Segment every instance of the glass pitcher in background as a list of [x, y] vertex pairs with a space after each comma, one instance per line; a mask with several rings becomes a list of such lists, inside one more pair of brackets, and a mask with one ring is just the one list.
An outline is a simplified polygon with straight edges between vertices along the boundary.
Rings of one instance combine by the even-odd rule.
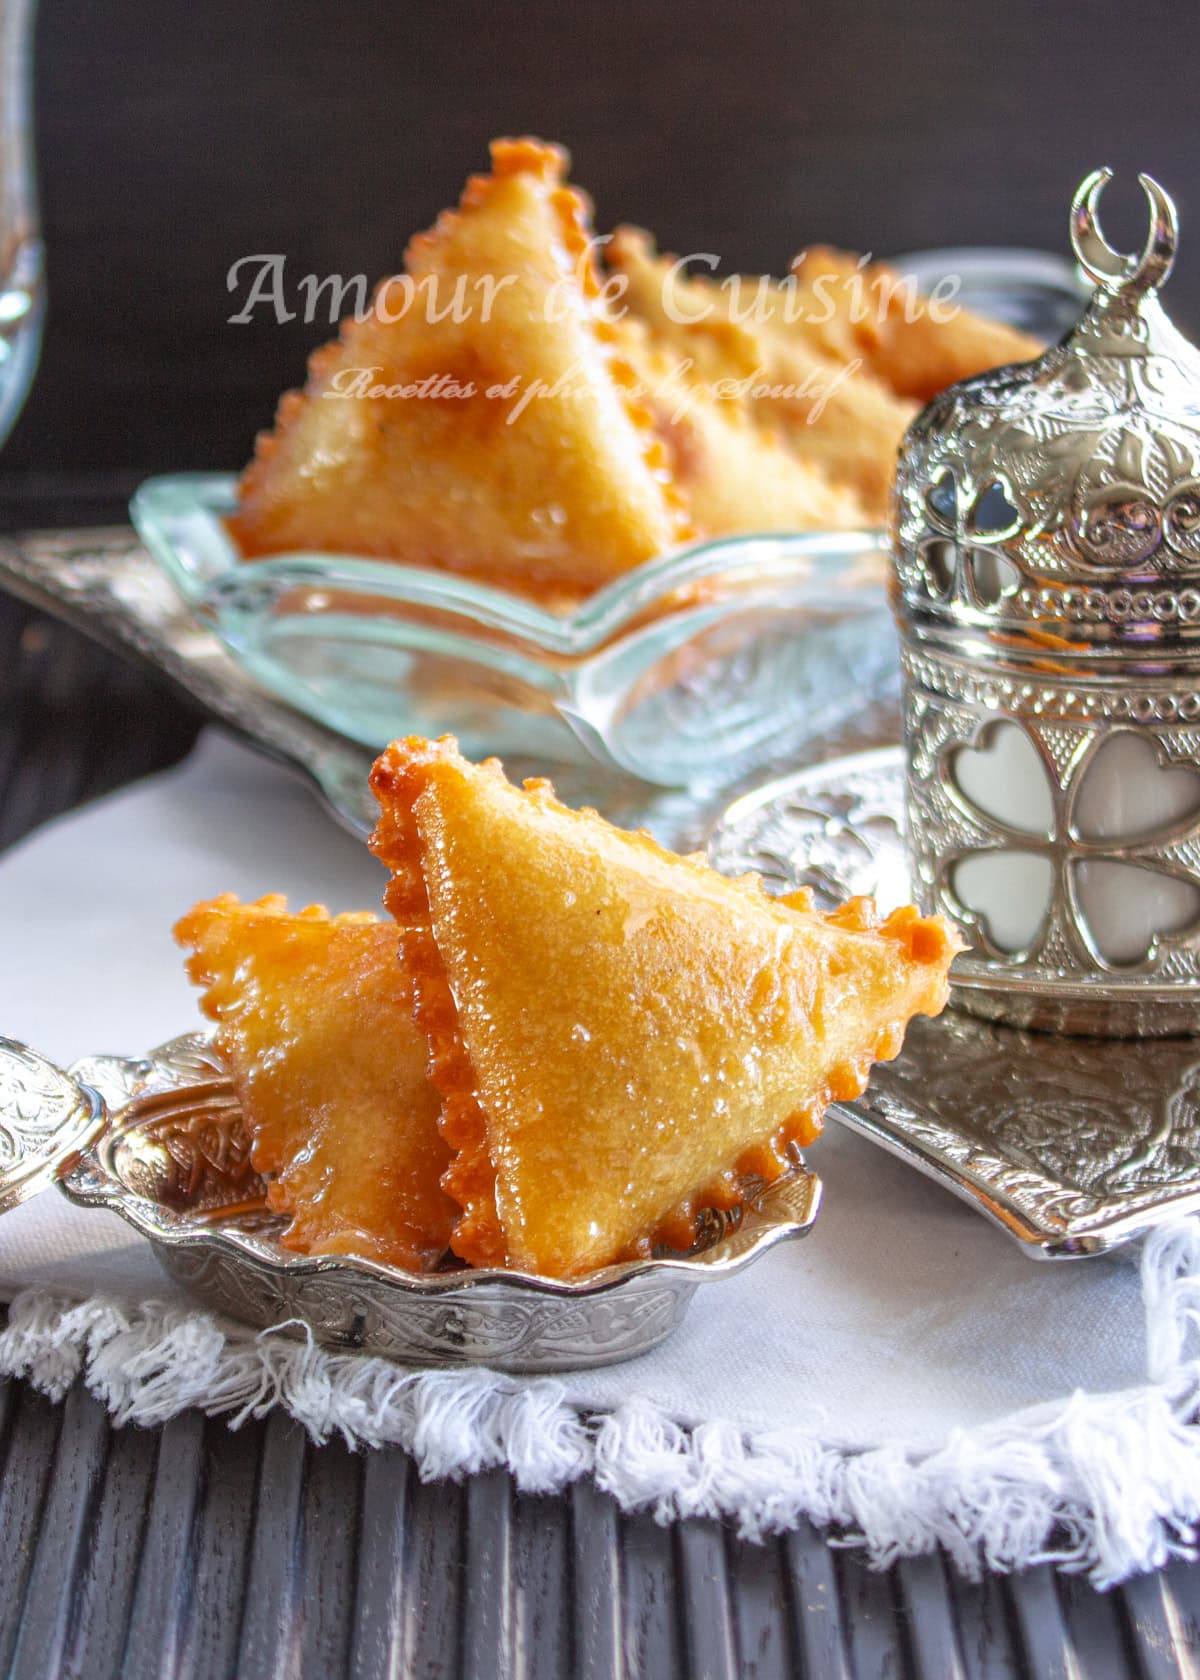
[[0, 445], [6, 439], [20, 411], [37, 366], [44, 309], [43, 267], [33, 154], [32, 57], [36, 0], [0, 0]]

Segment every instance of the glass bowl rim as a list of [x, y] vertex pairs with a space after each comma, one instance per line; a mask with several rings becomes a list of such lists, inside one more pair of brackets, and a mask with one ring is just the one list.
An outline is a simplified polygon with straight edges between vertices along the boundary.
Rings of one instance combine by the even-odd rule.
[[[452, 611], [490, 630], [512, 635], [553, 653], [578, 654], [610, 645], [623, 629], [640, 623], [649, 610], [675, 592], [718, 574], [728, 577], [762, 576], [767, 584], [800, 561], [810, 562], [813, 582], [846, 581], [849, 566], [887, 550], [886, 532], [876, 526], [858, 530], [749, 533], [704, 539], [648, 559], [560, 614], [514, 592], [449, 571], [345, 553], [297, 550], [244, 563], [222, 522], [235, 505], [236, 474], [188, 472], [150, 477], [139, 486], [130, 502], [131, 522], [145, 546], [192, 608], [211, 607], [255, 581], [275, 591], [336, 589], [409, 605]], [[199, 570], [181, 551], [171, 529], [182, 518], [202, 520], [204, 536], [224, 563]], [[684, 605], [712, 610], [714, 603], [694, 600]]]

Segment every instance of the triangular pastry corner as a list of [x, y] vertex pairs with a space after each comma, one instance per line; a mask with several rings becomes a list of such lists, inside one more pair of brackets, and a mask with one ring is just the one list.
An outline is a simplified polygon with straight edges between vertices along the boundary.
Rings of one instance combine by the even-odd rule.
[[251, 1140], [253, 1165], [268, 1178], [268, 1204], [291, 1220], [282, 1242], [305, 1253], [350, 1253], [411, 1270], [427, 1269], [445, 1254], [456, 1209], [439, 1184], [450, 1158], [438, 1126], [439, 1100], [427, 1077], [425, 1045], [413, 1022], [407, 979], [399, 962], [396, 924], [362, 911], [332, 916], [320, 905], [293, 912], [278, 894], [247, 904], [229, 894], [193, 907], [175, 926], [176, 939], [190, 950], [186, 971], [203, 992], [201, 1007], [216, 1024], [215, 1042], [232, 1075]]
[[599, 299], [588, 200], [565, 181], [569, 155], [561, 148], [528, 138], [493, 142], [491, 174], [470, 177], [458, 205], [408, 244], [404, 273], [381, 283], [363, 319], [346, 318], [339, 339], [313, 354], [305, 391], [288, 393], [241, 481], [231, 532], [247, 560], [297, 548], [343, 552], [449, 569], [532, 594], [583, 595], [689, 538], [692, 527], [650, 416], [633, 394], [634, 375], [615, 349]]
[[936, 1014], [947, 1001], [949, 964], [959, 945], [949, 924], [906, 907], [882, 918], [865, 899], [820, 916], [803, 895], [772, 901], [754, 876], [733, 881], [596, 816], [561, 806], [544, 780], [513, 788], [496, 761], [471, 765], [449, 737], [434, 743], [415, 738], [394, 744], [378, 760], [371, 780], [382, 810], [372, 847], [394, 874], [385, 901], [401, 928], [401, 953], [412, 983], [416, 1017], [431, 1046], [431, 1076], [442, 1098], [442, 1133], [455, 1157], [443, 1183], [462, 1211], [451, 1245], [467, 1261], [571, 1277], [662, 1243], [686, 1247], [698, 1205], [736, 1205], [748, 1174], [769, 1180], [787, 1169], [793, 1145], [813, 1139], [827, 1103], [860, 1095], [874, 1060], [895, 1056], [912, 1014]]

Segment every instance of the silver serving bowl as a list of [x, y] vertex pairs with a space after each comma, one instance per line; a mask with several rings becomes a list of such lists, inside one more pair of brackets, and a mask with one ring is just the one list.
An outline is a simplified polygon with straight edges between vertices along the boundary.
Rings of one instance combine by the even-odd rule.
[[0, 1039], [0, 1210], [56, 1179], [64, 1193], [79, 1206], [108, 1208], [146, 1237], [167, 1274], [213, 1308], [255, 1326], [276, 1326], [330, 1345], [423, 1365], [483, 1364], [510, 1371], [537, 1372], [605, 1365], [648, 1352], [677, 1328], [699, 1283], [734, 1275], [780, 1241], [807, 1234], [817, 1214], [821, 1182], [801, 1164], [730, 1217], [710, 1210], [701, 1217], [693, 1250], [609, 1266], [581, 1280], [568, 1282], [507, 1270], [450, 1268], [420, 1275], [352, 1256], [297, 1255], [278, 1241], [284, 1221], [269, 1212], [228, 1073], [206, 1038], [195, 1034], [174, 1040], [141, 1059], [88, 1058], [64, 1073], [22, 1047]]

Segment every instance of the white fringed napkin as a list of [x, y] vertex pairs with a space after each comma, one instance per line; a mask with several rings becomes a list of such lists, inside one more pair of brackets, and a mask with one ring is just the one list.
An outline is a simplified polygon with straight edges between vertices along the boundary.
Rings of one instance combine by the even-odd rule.
[[[546, 1490], [588, 1473], [629, 1507], [730, 1516], [751, 1536], [790, 1527], [804, 1515], [859, 1538], [879, 1563], [946, 1545], [964, 1569], [1019, 1566], [1049, 1557], [1108, 1583], [1187, 1550], [1200, 1510], [1200, 1363], [1184, 1345], [1200, 1314], [1200, 1225], [1182, 1225], [1153, 1239], [1141, 1258], [1037, 1265], [965, 1205], [835, 1124], [809, 1154], [827, 1189], [814, 1235], [769, 1255], [737, 1279], [701, 1286], [682, 1328], [661, 1350], [624, 1366], [552, 1380], [412, 1370], [249, 1331], [199, 1311], [160, 1274], [147, 1246], [112, 1215], [75, 1209], [52, 1191], [0, 1222], [0, 1293], [12, 1301], [9, 1327], [0, 1337], [0, 1366], [58, 1395], [80, 1371], [118, 1418], [150, 1424], [192, 1404], [242, 1417], [282, 1403], [317, 1437], [404, 1444], [431, 1477], [506, 1464], [526, 1488]], [[137, 1053], [200, 1023], [169, 927], [194, 900], [229, 889], [247, 898], [282, 890], [297, 904], [319, 899], [336, 909], [378, 906], [384, 876], [362, 846], [336, 829], [296, 779], [212, 734], [183, 767], [45, 828], [0, 861], [0, 1030], [65, 1063], [90, 1052]]]

